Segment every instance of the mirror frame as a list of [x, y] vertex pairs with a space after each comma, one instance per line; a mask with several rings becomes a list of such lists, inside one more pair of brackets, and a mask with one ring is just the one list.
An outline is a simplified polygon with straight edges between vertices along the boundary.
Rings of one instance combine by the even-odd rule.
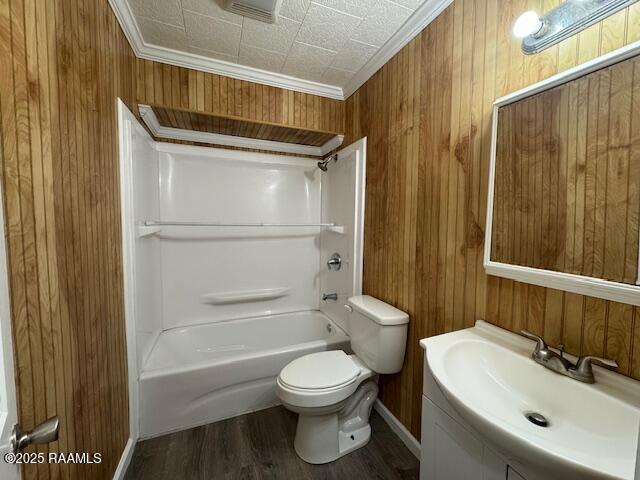
[[543, 92], [557, 86], [570, 82], [588, 74], [636, 56], [640, 54], [640, 41], [638, 41], [570, 69], [498, 99], [494, 102], [492, 124], [486, 224], [485, 230], [484, 267], [487, 274], [531, 284], [590, 296], [640, 306], [640, 241], [639, 239], [638, 278], [636, 285], [622, 283], [586, 276], [492, 261], [491, 252], [495, 173], [498, 126], [498, 112], [499, 108], [516, 102], [520, 100]]

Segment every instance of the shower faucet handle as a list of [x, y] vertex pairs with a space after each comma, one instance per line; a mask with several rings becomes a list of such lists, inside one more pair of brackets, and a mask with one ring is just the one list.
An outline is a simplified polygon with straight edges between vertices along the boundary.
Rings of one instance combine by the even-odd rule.
[[327, 265], [329, 269], [330, 270], [340, 271], [342, 265], [342, 261], [341, 257], [338, 253], [334, 253], [327, 262]]

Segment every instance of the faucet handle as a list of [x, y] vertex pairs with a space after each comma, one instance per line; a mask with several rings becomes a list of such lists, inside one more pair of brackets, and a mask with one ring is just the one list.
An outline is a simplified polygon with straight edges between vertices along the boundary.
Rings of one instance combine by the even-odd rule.
[[521, 334], [526, 337], [537, 342], [536, 344], [535, 351], [537, 352], [539, 351], [547, 348], [547, 346], [543, 338], [526, 330], [521, 330]]
[[617, 369], [619, 366], [617, 362], [613, 360], [592, 356], [587, 355], [579, 358], [576, 364], [575, 368], [578, 372], [582, 372], [586, 373], [592, 370], [591, 367], [593, 364], [598, 365], [602, 367], [613, 369]]
[[613, 369], [619, 366], [616, 361], [588, 355], [579, 358], [575, 366], [569, 372], [571, 377], [580, 381], [587, 383], [594, 383], [595, 379], [592, 368], [592, 364], [595, 364], [604, 367]]

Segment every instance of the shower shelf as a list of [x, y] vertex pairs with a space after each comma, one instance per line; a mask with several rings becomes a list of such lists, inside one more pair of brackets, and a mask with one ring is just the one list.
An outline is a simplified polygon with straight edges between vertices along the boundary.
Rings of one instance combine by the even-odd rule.
[[336, 223], [266, 223], [262, 222], [250, 223], [237, 223], [215, 222], [180, 222], [158, 221], [146, 221], [141, 225], [145, 227], [170, 226], [182, 226], [205, 227], [336, 227]]
[[344, 226], [339, 226], [334, 223], [243, 223], [204, 222], [180, 222], [158, 221], [146, 221], [141, 223], [137, 226], [139, 238], [153, 235], [160, 232], [162, 227], [166, 226], [171, 227], [284, 227], [288, 228], [295, 227], [318, 227], [327, 228], [329, 231], [340, 234], [345, 234]]

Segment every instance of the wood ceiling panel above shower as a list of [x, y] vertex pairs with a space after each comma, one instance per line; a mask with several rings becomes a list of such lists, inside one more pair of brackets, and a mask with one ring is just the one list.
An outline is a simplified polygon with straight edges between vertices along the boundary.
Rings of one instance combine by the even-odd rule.
[[268, 123], [247, 121], [227, 117], [203, 114], [194, 112], [171, 109], [153, 106], [152, 108], [161, 126], [166, 127], [210, 133], [297, 144], [320, 147], [330, 140], [335, 137], [335, 133], [287, 127]]

